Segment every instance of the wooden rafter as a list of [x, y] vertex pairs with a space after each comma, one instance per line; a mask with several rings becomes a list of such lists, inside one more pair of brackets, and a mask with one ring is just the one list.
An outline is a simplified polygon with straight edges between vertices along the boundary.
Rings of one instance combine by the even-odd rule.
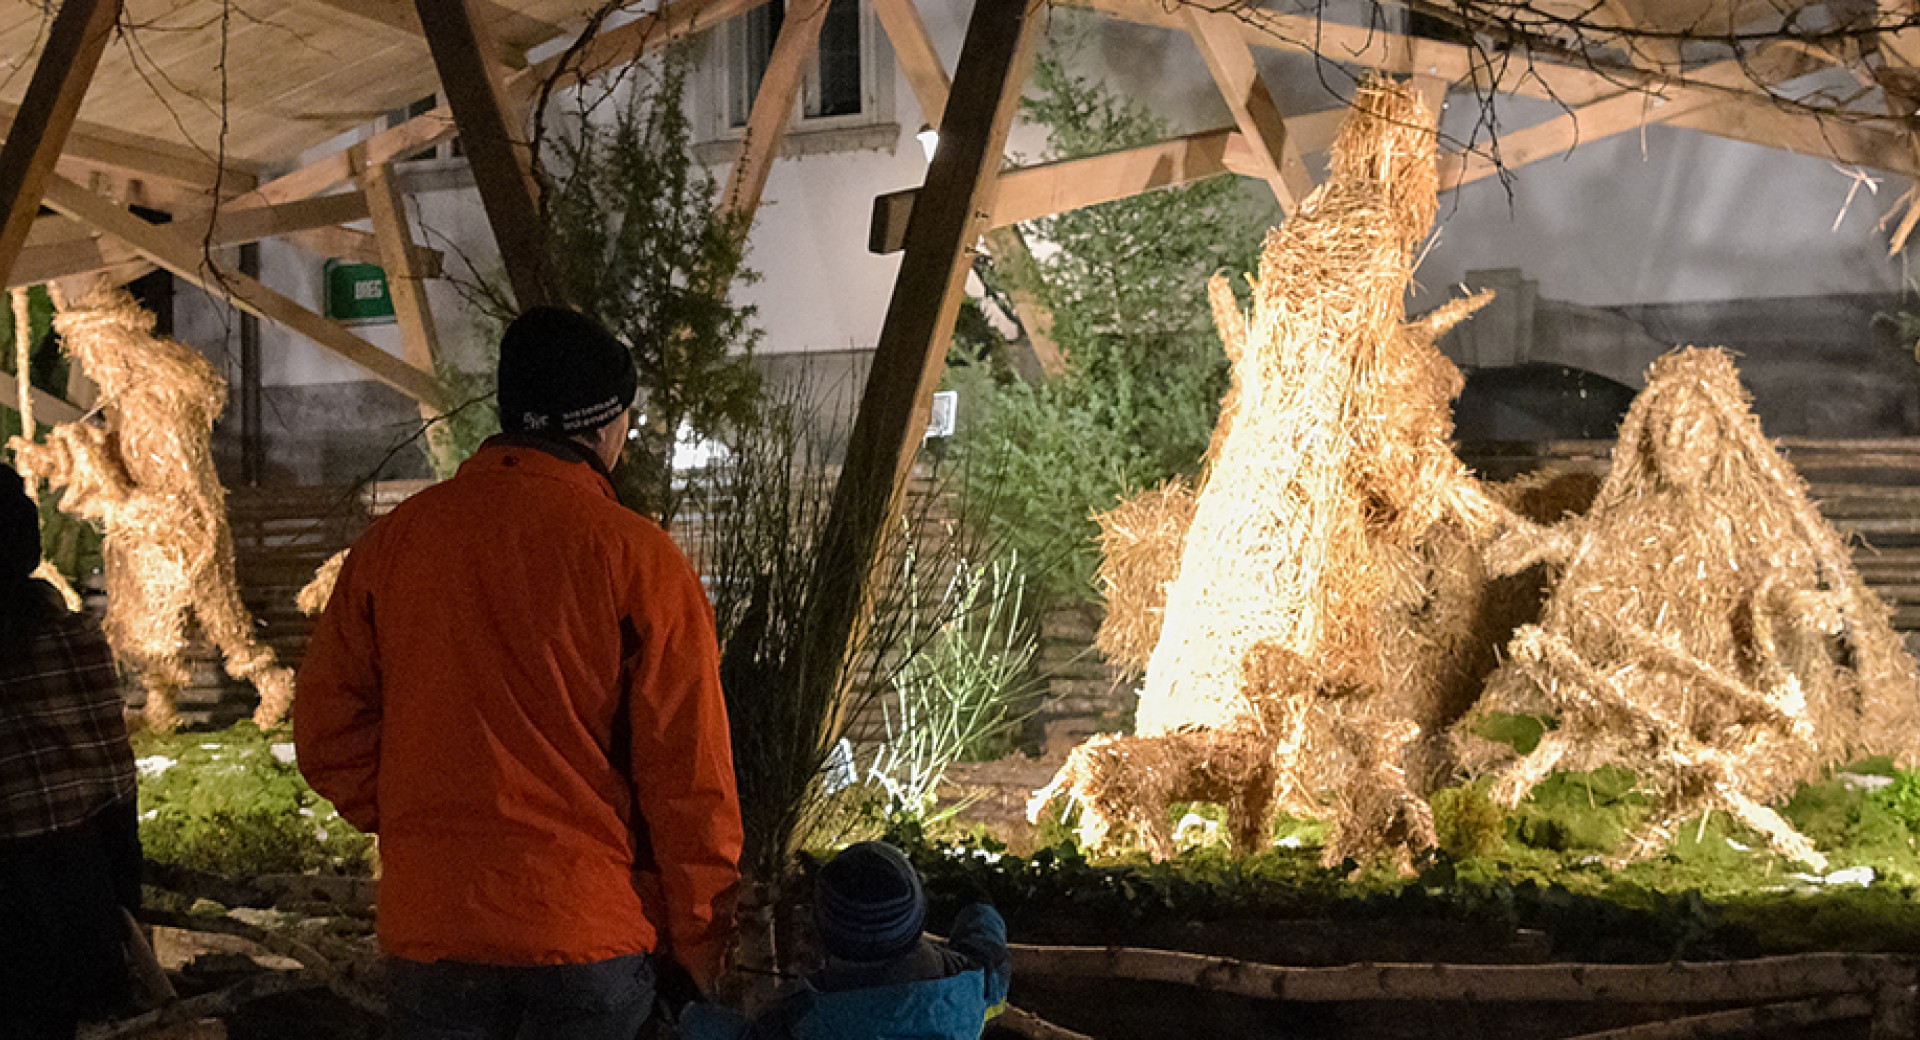
[[[1266, 168], [1237, 128], [1223, 127], [1116, 152], [1013, 169], [1001, 172], [989, 223], [998, 227], [1120, 199], [1162, 188], [1179, 186], [1228, 172], [1259, 178]], [[907, 189], [878, 197], [869, 246], [877, 252], [894, 252], [903, 246], [905, 222], [921, 189]], [[1346, 109], [1339, 108], [1288, 119], [1289, 133], [1306, 152], [1327, 148]]]
[[116, 25], [121, 8], [120, 0], [65, 0], [54, 19], [27, 90], [0, 149], [0, 212], [4, 212], [4, 224], [0, 226], [0, 276], [11, 270], [38, 213], [43, 183], [53, 172], [104, 48]]
[[470, 165], [518, 306], [522, 309], [561, 302], [550, 275], [545, 234], [523, 131], [523, 110], [502, 85], [499, 50], [484, 21], [474, 11], [475, 0], [416, 0], [416, 6], [446, 95], [464, 141]]
[[121, 240], [151, 262], [257, 316], [276, 321], [349, 360], [414, 399], [442, 409], [448, 407], [444, 389], [434, 378], [247, 276], [210, 266], [201, 244], [172, 227], [147, 223], [129, 210], [66, 179], [51, 174], [45, 184], [44, 202], [52, 209]]
[[[1423, 74], [1455, 82], [1471, 80], [1480, 93], [1513, 93], [1577, 106], [1618, 93], [1624, 85], [1660, 89], [1674, 103], [1704, 90], [1716, 103], [1673, 119], [1668, 123], [1731, 139], [1909, 175], [1918, 172], [1905, 135], [1785, 108], [1745, 84], [1695, 82], [1694, 73], [1677, 80], [1629, 66], [1601, 70], [1509, 56], [1481, 54], [1456, 43], [1414, 38], [1373, 27], [1349, 25], [1265, 7], [1251, 6], [1232, 10], [1241, 34], [1251, 46], [1313, 53], [1325, 60], [1408, 75]], [[1185, 30], [1178, 4], [1171, 8], [1155, 0], [1058, 0], [1138, 24]]]
[[1290, 214], [1312, 189], [1313, 183], [1301, 157], [1301, 148], [1291, 138], [1285, 120], [1257, 68], [1252, 51], [1240, 29], [1240, 19], [1229, 13], [1218, 13], [1191, 6], [1183, 10], [1185, 24], [1236, 123], [1263, 169], [1261, 178], [1270, 185], [1283, 210]]
[[[1009, 354], [1013, 369], [1023, 378], [1033, 382], [1066, 372], [1066, 358], [1052, 337], [1054, 315], [1033, 289], [1038, 279], [1038, 265], [1021, 231], [1011, 226], [994, 226], [981, 239], [990, 263], [1007, 278], [1007, 293], [1025, 337], [1010, 344]], [[874, 0], [874, 7], [904, 75], [913, 90], [929, 129], [936, 130], [949, 97], [950, 81], [913, 0]], [[899, 241], [902, 245], [911, 200], [898, 214]], [[880, 228], [876, 210], [875, 231]]]
[[[562, 68], [563, 53], [530, 65], [508, 77], [505, 87], [518, 99], [532, 99], [542, 83], [553, 77], [557, 87], [573, 84], [749, 10], [768, 0], [670, 0], [663, 9], [597, 35]], [[359, 142], [366, 162], [388, 162], [453, 138], [458, 132], [452, 110], [446, 103]], [[354, 181], [358, 162], [343, 149], [258, 187], [247, 199], [268, 202], [283, 202], [314, 195]]]
[[796, 0], [786, 6], [781, 25], [747, 120], [741, 154], [731, 167], [722, 200], [728, 210], [750, 222], [759, 204], [767, 180], [778, 154], [798, 99], [807, 63], [814, 57], [830, 0]]
[[[383, 253], [383, 264], [407, 363], [432, 377], [436, 372], [440, 351], [437, 332], [426, 294], [425, 275], [413, 262], [414, 245], [407, 220], [405, 202], [390, 164], [369, 165], [360, 176], [373, 225]], [[440, 471], [455, 461], [445, 425], [435, 422], [442, 412], [423, 402], [420, 407], [421, 418], [429, 423], [426, 441]]]
[[[356, 191], [271, 206], [220, 209], [210, 225], [206, 215], [176, 221], [170, 226], [185, 237], [214, 248], [224, 248], [272, 237], [282, 237], [307, 247], [324, 256], [350, 258], [369, 263], [385, 262], [372, 234], [337, 226], [369, 216], [368, 198]], [[122, 266], [138, 257], [112, 240], [101, 240], [79, 224], [58, 216], [41, 216], [5, 283], [9, 287], [38, 284]], [[430, 277], [438, 275], [443, 259], [437, 250], [413, 245], [409, 262]]]
[[1044, 0], [976, 0], [941, 124], [942, 141], [929, 167], [922, 205], [915, 212], [834, 497], [813, 588], [814, 621], [807, 659], [814, 667], [835, 668], [846, 659], [882, 533], [897, 510], [901, 491], [928, 422], [932, 396], [944, 367], [944, 353], [963, 297], [971, 249], [983, 229], [982, 215], [990, 209], [1007, 137], [1040, 32], [1036, 23]]
[[914, 0], [872, 0], [872, 5], [892, 48], [896, 62], [918, 100], [925, 122], [935, 129], [946, 102], [950, 81]]

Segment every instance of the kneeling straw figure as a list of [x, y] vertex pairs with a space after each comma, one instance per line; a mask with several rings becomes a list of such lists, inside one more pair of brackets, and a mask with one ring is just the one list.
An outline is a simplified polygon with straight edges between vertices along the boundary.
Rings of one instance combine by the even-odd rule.
[[681, 1035], [692, 1040], [881, 1040], [903, 1036], [931, 1040], [974, 1040], [982, 1035], [987, 1020], [1003, 1008], [1012, 974], [1004, 920], [990, 904], [976, 903], [959, 912], [947, 941], [937, 942], [923, 933], [927, 902], [917, 873], [900, 849], [871, 840], [848, 847], [820, 870], [815, 889], [815, 923], [828, 956], [827, 965], [786, 990], [750, 1021], [726, 1009], [704, 1004], [691, 1006], [681, 1020]]

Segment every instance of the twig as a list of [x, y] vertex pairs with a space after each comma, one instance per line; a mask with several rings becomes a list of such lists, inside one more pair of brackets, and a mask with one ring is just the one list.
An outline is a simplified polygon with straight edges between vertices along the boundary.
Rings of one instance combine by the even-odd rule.
[[304, 971], [322, 980], [327, 988], [362, 1011], [378, 1015], [385, 1014], [385, 1001], [356, 978], [355, 964], [350, 961], [336, 962], [309, 944], [229, 916], [185, 914], [156, 910], [143, 910], [139, 916], [143, 923], [197, 932], [234, 935], [245, 939], [271, 952], [293, 959], [303, 965]]

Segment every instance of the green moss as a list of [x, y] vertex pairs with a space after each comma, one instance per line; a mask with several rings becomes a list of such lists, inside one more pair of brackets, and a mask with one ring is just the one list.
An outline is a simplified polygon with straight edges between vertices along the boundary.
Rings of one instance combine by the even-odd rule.
[[274, 755], [276, 745], [290, 752], [290, 736], [283, 731], [263, 732], [247, 721], [224, 731], [136, 735], [134, 745], [140, 768], [140, 835], [147, 857], [207, 872], [231, 875], [332, 870], [350, 872], [366, 869], [373, 841], [353, 828], [307, 786], [295, 765]]
[[1463, 786], [1444, 789], [1435, 793], [1431, 800], [1439, 846], [1447, 855], [1456, 860], [1478, 859], [1497, 855], [1505, 844], [1507, 813], [1488, 796], [1486, 782], [1477, 782]]

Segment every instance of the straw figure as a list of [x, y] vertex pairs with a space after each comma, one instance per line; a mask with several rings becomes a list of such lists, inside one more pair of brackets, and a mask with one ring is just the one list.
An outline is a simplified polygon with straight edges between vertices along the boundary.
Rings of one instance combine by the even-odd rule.
[[[1491, 298], [1489, 294], [1454, 302], [1418, 322], [1406, 322], [1403, 296], [1437, 208], [1434, 118], [1415, 93], [1376, 79], [1360, 89], [1334, 147], [1329, 180], [1267, 238], [1249, 312], [1243, 312], [1223, 277], [1212, 279], [1208, 293], [1234, 375], [1196, 493], [1170, 485], [1124, 505], [1102, 519], [1110, 613], [1100, 638], [1102, 648], [1146, 672], [1130, 756], [1147, 761], [1153, 741], [1210, 742], [1206, 763], [1268, 761], [1273, 767], [1248, 768], [1241, 784], [1279, 783], [1279, 805], [1323, 816], [1322, 794], [1334, 793], [1336, 825], [1330, 860], [1433, 844], [1431, 814], [1407, 775], [1408, 758], [1446, 757], [1444, 731], [1472, 702], [1451, 664], [1472, 625], [1472, 605], [1442, 604], [1452, 587], [1478, 590], [1477, 578], [1452, 579], [1462, 560], [1476, 562], [1473, 546], [1522, 522], [1490, 498], [1450, 450], [1451, 405], [1461, 374], [1434, 347], [1435, 338]], [[1067, 783], [1083, 805], [1124, 802], [1127, 797]], [[1190, 750], [1167, 750], [1166, 762], [1196, 761]], [[1208, 777], [1169, 782], [1175, 789], [1207, 786]], [[1273, 804], [1248, 792], [1242, 804]]]
[[[1862, 584], [1840, 536], [1815, 512], [1802, 482], [1763, 435], [1731, 359], [1724, 351], [1687, 348], [1658, 359], [1622, 424], [1610, 472], [1586, 516], [1490, 550], [1489, 560], [1505, 573], [1542, 559], [1562, 569], [1538, 624], [1519, 629], [1473, 717], [1457, 728], [1465, 762], [1495, 775], [1493, 797], [1511, 807], [1551, 772], [1620, 764], [1637, 771], [1656, 799], [1648, 819], [1615, 858], [1624, 863], [1664, 849], [1676, 822], [1704, 811], [1725, 809], [1789, 858], [1824, 868], [1824, 857], [1768, 805], [1830, 765], [1877, 753], [1911, 764], [1920, 735], [1920, 681], [1882, 603]], [[1559, 724], [1525, 757], [1468, 733], [1477, 716], [1487, 711], [1550, 715]]]
[[43, 446], [13, 441], [20, 467], [64, 491], [60, 508], [72, 516], [101, 523], [108, 604], [104, 630], [117, 657], [136, 672], [147, 693], [145, 713], [149, 726], [164, 731], [176, 727], [175, 696], [190, 676], [183, 658], [190, 612], [224, 655], [228, 674], [254, 684], [261, 698], [254, 720], [264, 728], [280, 720], [293, 696], [293, 677], [255, 637], [253, 619], [239, 598], [223, 490], [215, 474], [210, 445], [211, 427], [225, 405], [226, 384], [205, 359], [178, 343], [153, 335], [154, 318], [123, 291], [101, 288], [56, 315], [55, 325], [72, 356], [99, 387], [104, 426], [82, 421], [55, 427]]
[[296, 608], [304, 615], [317, 615], [323, 612], [328, 604], [349, 551], [343, 548], [331, 556], [316, 569], [314, 578], [297, 592], [295, 599]]

